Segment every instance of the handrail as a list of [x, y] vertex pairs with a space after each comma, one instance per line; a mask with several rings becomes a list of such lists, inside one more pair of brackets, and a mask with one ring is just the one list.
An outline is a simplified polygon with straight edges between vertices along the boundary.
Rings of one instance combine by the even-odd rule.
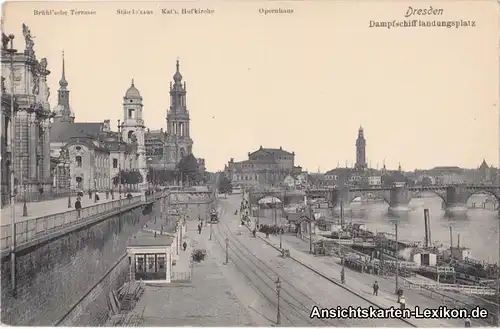
[[[91, 206], [80, 209], [80, 216], [78, 216], [78, 211], [73, 209], [68, 211], [40, 217], [22, 220], [15, 223], [16, 240], [16, 244], [26, 243], [39, 238], [44, 235], [53, 233], [57, 231], [78, 223], [81, 223], [94, 216], [111, 212], [124, 206], [136, 205], [142, 203], [141, 196], [136, 196], [129, 199], [125, 198]], [[10, 246], [12, 238], [10, 229], [11, 223], [0, 226], [0, 250], [4, 250]]]

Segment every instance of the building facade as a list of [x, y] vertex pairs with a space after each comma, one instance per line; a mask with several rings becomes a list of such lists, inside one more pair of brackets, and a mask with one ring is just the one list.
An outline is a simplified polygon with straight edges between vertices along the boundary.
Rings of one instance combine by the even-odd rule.
[[248, 159], [240, 162], [236, 162], [232, 158], [225, 167], [225, 174], [232, 180], [233, 185], [252, 186], [273, 186], [282, 185], [285, 178], [292, 173], [298, 173], [295, 164], [295, 156], [294, 152], [289, 152], [280, 147], [279, 149], [269, 148], [263, 148], [261, 145], [258, 150], [248, 153]]
[[362, 127], [360, 127], [358, 131], [358, 136], [356, 142], [356, 161], [355, 168], [359, 171], [365, 170], [367, 166], [366, 159], [366, 141], [364, 137], [364, 132]]
[[176, 71], [173, 77], [173, 82], [170, 83], [170, 107], [167, 113], [166, 119], [167, 125], [167, 139], [164, 153], [166, 166], [172, 169], [176, 166], [183, 157], [192, 153], [193, 140], [191, 139], [190, 132], [190, 119], [189, 112], [187, 109], [187, 105], [186, 94], [187, 96], [186, 82], [183, 82], [183, 78], [180, 72], [179, 61], [176, 62]]
[[[47, 76], [51, 73], [47, 68], [48, 63], [46, 57], [38, 60], [34, 48], [34, 39], [28, 26], [23, 23], [22, 28], [25, 46], [24, 51], [14, 51], [14, 42], [2, 32], [2, 49], [1, 68], [3, 84], [2, 89], [2, 127], [4, 140], [2, 152], [2, 176], [14, 169], [16, 191], [24, 191], [15, 195], [19, 199], [37, 199], [44, 193], [52, 193], [50, 165], [50, 131], [49, 126], [51, 115], [48, 100], [50, 93], [47, 83]], [[10, 190], [5, 179], [3, 180], [2, 202], [6, 202]], [[14, 136], [10, 136], [9, 132], [12, 124], [12, 103], [14, 103]]]
[[134, 81], [132, 78], [132, 82], [123, 99], [123, 104], [124, 120], [121, 127], [122, 140], [129, 144], [135, 144], [137, 147], [137, 168], [143, 177], [143, 181], [141, 184], [141, 189], [145, 189], [147, 185], [146, 179], [147, 171], [145, 140], [145, 127], [143, 117], [143, 108], [142, 97], [139, 91], [134, 85]]

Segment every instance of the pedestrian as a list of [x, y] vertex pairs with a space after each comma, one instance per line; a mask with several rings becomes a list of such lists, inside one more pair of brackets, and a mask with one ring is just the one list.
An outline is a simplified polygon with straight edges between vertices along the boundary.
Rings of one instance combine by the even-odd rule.
[[77, 219], [81, 218], [80, 217], [82, 205], [81, 204], [80, 197], [78, 197], [76, 202], [75, 203], [75, 208], [77, 212]]
[[92, 192], [89, 188], [88, 193], [90, 201], [92, 198]]
[[345, 284], [345, 271], [343, 267], [340, 274], [341, 274], [341, 283], [344, 284]]
[[465, 326], [466, 328], [470, 328], [471, 326], [471, 322], [469, 318], [466, 318], [465, 321]]
[[403, 296], [403, 290], [400, 286], [397, 291], [398, 301], [399, 304], [401, 296]]
[[373, 295], [378, 296], [378, 294], [379, 286], [377, 281], [375, 281], [373, 285]]
[[187, 246], [187, 242], [185, 240], [183, 243], [183, 251], [186, 251]]
[[400, 308], [400, 309], [404, 310], [406, 308], [406, 304], [404, 295], [403, 295], [399, 298]]
[[198, 226], [199, 235], [200, 233], [201, 235], [202, 228], [200, 223]]
[[256, 236], [256, 228], [254, 228], [252, 232], [254, 239]]
[[99, 193], [96, 191], [94, 194], [94, 202], [96, 203], [100, 200]]

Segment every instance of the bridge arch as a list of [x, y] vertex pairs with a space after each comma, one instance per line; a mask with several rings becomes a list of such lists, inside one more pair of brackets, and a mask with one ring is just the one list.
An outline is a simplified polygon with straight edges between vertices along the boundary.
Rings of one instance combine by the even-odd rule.
[[498, 204], [499, 202], [500, 204], [500, 194], [498, 194], [490, 190], [486, 189], [482, 190], [476, 190], [471, 192], [468, 196], [466, 202], [474, 195], [481, 194], [481, 193], [486, 194], [488, 194], [496, 198]]
[[412, 198], [413, 198], [418, 195], [420, 195], [423, 193], [430, 193], [434, 194], [434, 195], [439, 197], [442, 201], [446, 203], [447, 201], [445, 194], [444, 195], [433, 190], [429, 189], [430, 190], [422, 190], [416, 191], [413, 193], [412, 194]]
[[390, 198], [388, 198], [385, 194], [373, 192], [374, 191], [355, 191], [357, 192], [353, 192], [352, 195], [349, 195], [348, 200], [348, 204], [350, 204], [357, 198], [362, 197], [368, 195], [373, 195], [384, 200], [389, 206], [390, 204]]

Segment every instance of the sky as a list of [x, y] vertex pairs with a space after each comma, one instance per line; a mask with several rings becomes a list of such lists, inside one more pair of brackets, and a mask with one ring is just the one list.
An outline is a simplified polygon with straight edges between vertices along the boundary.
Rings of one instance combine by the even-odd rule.
[[[398, 162], [406, 170], [452, 165], [475, 168], [485, 159], [489, 165], [499, 166], [499, 89], [498, 6], [495, 1], [470, 1], [398, 1], [319, 1], [261, 2], [257, 1], [137, 2], [10, 2], [3, 5], [4, 32], [16, 34], [15, 47], [24, 49], [21, 24], [26, 22], [35, 38], [35, 49], [38, 58], [46, 57], [48, 61], [51, 106], [56, 107], [58, 83], [61, 75], [61, 53], [64, 49], [71, 104], [77, 121], [100, 122], [110, 118], [115, 130], [117, 119], [123, 119], [123, 97], [133, 78], [144, 99], [144, 121], [150, 129], [166, 128], [166, 111], [169, 106], [169, 84], [175, 71], [175, 60], [179, 58], [181, 71], [187, 84], [187, 104], [191, 119], [191, 132], [195, 157], [205, 157], [208, 171], [221, 170], [231, 157], [237, 161], [247, 159], [247, 153], [261, 147], [282, 148], [295, 152], [297, 165], [314, 172], [355, 163], [355, 143], [358, 127], [363, 126], [367, 143], [367, 161], [373, 167], [397, 168]], [[409, 5], [415, 8], [428, 8], [429, 4], [444, 11], [442, 16], [414, 16], [406, 19], [475, 21], [475, 27], [447, 28], [369, 28], [370, 21], [403, 21]], [[161, 9], [210, 8], [216, 11], [211, 15], [161, 15]], [[39, 10], [94, 10], [97, 14], [88, 16], [34, 15], [34, 9]], [[117, 15], [117, 9], [153, 10], [153, 15]], [[294, 9], [292, 14], [262, 14], [259, 9]]]

